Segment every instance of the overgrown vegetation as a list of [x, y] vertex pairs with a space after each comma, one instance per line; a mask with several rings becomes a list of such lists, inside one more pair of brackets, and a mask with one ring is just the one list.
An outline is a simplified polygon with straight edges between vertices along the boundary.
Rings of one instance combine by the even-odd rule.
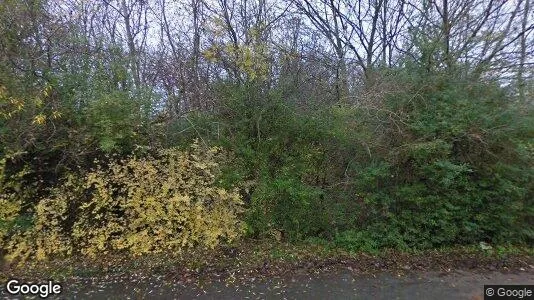
[[[373, 110], [333, 105], [314, 111], [303, 112], [287, 104], [275, 94], [257, 95], [247, 90], [239, 92], [247, 99], [214, 117], [218, 122], [221, 144], [234, 149], [241, 162], [227, 171], [233, 176], [241, 174], [235, 181], [253, 180], [256, 184], [251, 192], [247, 221], [250, 235], [260, 236], [273, 230], [281, 231], [290, 241], [319, 236], [356, 250], [364, 250], [388, 247], [405, 249], [412, 248], [427, 248], [456, 244], [472, 244], [482, 241], [494, 243], [514, 243], [531, 242], [533, 237], [531, 224], [532, 210], [532, 153], [524, 147], [532, 143], [532, 114], [517, 111], [500, 87], [484, 83], [470, 83], [445, 76], [434, 76], [415, 82], [400, 75], [386, 78], [411, 88], [387, 96], [382, 107]], [[255, 97], [262, 97], [266, 104], [262, 105]], [[209, 128], [208, 121], [198, 127]], [[230, 101], [236, 101], [233, 94]]]
[[[90, 258], [102, 253], [137, 255], [158, 252], [179, 252], [188, 247], [212, 248], [230, 242], [268, 238], [291, 243], [310, 241], [354, 251], [374, 252], [390, 248], [405, 251], [485, 243], [531, 247], [534, 242], [534, 119], [532, 108], [532, 80], [525, 69], [530, 27], [523, 26], [523, 35], [509, 40], [509, 31], [486, 35], [480, 28], [492, 29], [485, 18], [471, 40], [452, 36], [466, 47], [451, 50], [450, 28], [468, 28], [470, 24], [445, 20], [441, 28], [420, 21], [420, 29], [406, 28], [396, 47], [407, 50], [396, 54], [385, 36], [362, 57], [358, 48], [331, 24], [318, 24], [308, 2], [296, 1], [277, 18], [265, 15], [282, 28], [297, 22], [288, 15], [313, 21], [305, 27], [327, 37], [319, 42], [308, 41], [295, 31], [295, 44], [278, 51], [267, 39], [275, 36], [260, 18], [247, 28], [238, 27], [225, 12], [195, 16], [192, 52], [184, 54], [176, 45], [179, 41], [165, 17], [165, 0], [151, 5], [161, 7], [149, 11], [144, 1], [111, 1], [101, 7], [76, 2], [72, 8], [108, 24], [125, 21], [122, 27], [139, 26], [132, 31], [96, 26], [88, 31], [84, 19], [54, 17], [54, 11], [65, 8], [46, 1], [5, 1], [0, 6], [0, 253], [11, 263], [81, 255]], [[143, 13], [161, 11], [162, 52], [151, 50], [139, 36]], [[520, 57], [503, 58], [497, 54], [518, 41]], [[524, 11], [527, 21], [529, 7], [521, 2], [506, 15], [512, 21]], [[490, 54], [478, 60], [469, 59], [483, 39]], [[515, 80], [494, 75], [496, 66], [507, 65]], [[328, 5], [334, 20], [350, 22], [351, 15], [341, 15]], [[428, 6], [422, 14], [421, 21], [435, 18]], [[385, 14], [397, 10], [382, 8], [383, 2], [371, 8]], [[298, 42], [316, 50], [298, 50]], [[335, 55], [323, 47], [331, 42]]]
[[[7, 244], [2, 247], [8, 250], [8, 259], [23, 261], [80, 254], [92, 257], [114, 251], [125, 251], [135, 255], [166, 251], [180, 251], [184, 248], [199, 245], [213, 248], [222, 240], [228, 242], [234, 240], [241, 235], [242, 227], [239, 217], [242, 203], [237, 192], [216, 187], [214, 179], [219, 170], [219, 161], [223, 158], [218, 148], [204, 149], [194, 142], [190, 151], [182, 152], [172, 149], [159, 151], [155, 156], [135, 157], [111, 161], [83, 175], [75, 174], [68, 176], [44, 198], [35, 205], [32, 226], [24, 230], [12, 225], [6, 234]], [[17, 218], [17, 210], [12, 208], [4, 219], [6, 223], [13, 223]], [[7, 199], [8, 208], [17, 204]]]

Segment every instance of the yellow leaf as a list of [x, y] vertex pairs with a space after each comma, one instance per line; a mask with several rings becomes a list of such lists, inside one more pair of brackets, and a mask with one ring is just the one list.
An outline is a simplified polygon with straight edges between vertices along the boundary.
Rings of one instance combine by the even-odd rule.
[[46, 116], [43, 114], [37, 114], [39, 115], [35, 116], [33, 121], [31, 122], [34, 124], [42, 125], [43, 124], [46, 122]]
[[50, 95], [52, 88], [52, 86], [48, 85], [47, 85], [43, 91], [43, 95], [46, 97], [48, 97]]
[[62, 116], [61, 112], [57, 111], [53, 111], [52, 113], [52, 117], [53, 119], [57, 119], [61, 117]]

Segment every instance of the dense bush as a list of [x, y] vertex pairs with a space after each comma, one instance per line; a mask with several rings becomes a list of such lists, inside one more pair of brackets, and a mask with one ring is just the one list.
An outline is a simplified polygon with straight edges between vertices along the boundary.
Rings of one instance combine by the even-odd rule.
[[[114, 160], [108, 165], [103, 164], [82, 176], [67, 176], [61, 185], [48, 192], [28, 194], [23, 201], [13, 198], [25, 173], [24, 168], [13, 169], [2, 182], [5, 195], [0, 199], [6, 208], [0, 217], [5, 244], [11, 258], [46, 257], [77, 252], [90, 256], [100, 252], [123, 250], [136, 254], [174, 249], [195, 244], [213, 246], [223, 239], [235, 239], [244, 228], [248, 236], [254, 238], [275, 234], [290, 241], [319, 238], [353, 251], [374, 251], [381, 248], [416, 249], [481, 242], [502, 243], [532, 243], [534, 236], [532, 224], [534, 214], [533, 189], [532, 112], [528, 109], [519, 110], [502, 87], [478, 81], [473, 83], [446, 75], [429, 75], [426, 79], [393, 72], [383, 79], [404, 87], [380, 96], [380, 102], [337, 105], [325, 104], [312, 109], [288, 103], [276, 89], [267, 92], [257, 85], [220, 86], [220, 98], [224, 104], [216, 112], [191, 114], [162, 128], [164, 140], [157, 142], [168, 147], [189, 145], [196, 137], [206, 144], [218, 145], [232, 151], [223, 161], [214, 151], [202, 152], [197, 143], [189, 154], [161, 150], [154, 156]], [[44, 195], [38, 203], [28, 201], [33, 195]], [[117, 135], [118, 139], [127, 142], [129, 135]], [[109, 149], [125, 147], [122, 141]]]
[[500, 243], [522, 243], [532, 241], [533, 192], [532, 150], [531, 113], [518, 112], [503, 89], [489, 83], [478, 82], [474, 83], [444, 75], [433, 75], [423, 79], [406, 76], [401, 73], [385, 78], [404, 87], [387, 95], [378, 108], [364, 105], [325, 106], [311, 111], [286, 103], [277, 92], [265, 94], [251, 87], [225, 88], [226, 106], [217, 115], [198, 119], [195, 135], [200, 134], [209, 140], [233, 149], [236, 156], [234, 164], [224, 172], [234, 182], [254, 182], [248, 194], [247, 226], [250, 236], [261, 236], [277, 230], [292, 241], [316, 236], [332, 240], [352, 250], [389, 247], [400, 248], [426, 248], [447, 245], [477, 243], [481, 241]]
[[[448, 244], [473, 243], [481, 240], [499, 243], [527, 241], [532, 240], [531, 225], [528, 221], [532, 216], [532, 183], [534, 174], [532, 170], [532, 154], [521, 152], [519, 140], [532, 144], [532, 136], [524, 126], [525, 117], [516, 111], [501, 88], [485, 83], [468, 83], [464, 80], [455, 80], [448, 78], [435, 77], [418, 84], [427, 90], [416, 99], [411, 100], [404, 136], [401, 143], [389, 144], [392, 148], [390, 155], [387, 159], [391, 165], [391, 175], [398, 178], [389, 184], [387, 224], [400, 228], [405, 242], [412, 247], [428, 247]], [[399, 98], [391, 100], [398, 102]]]
[[200, 246], [213, 247], [221, 241], [230, 241], [237, 238], [242, 232], [242, 225], [239, 219], [242, 202], [237, 192], [217, 187], [214, 182], [220, 169], [219, 164], [224, 158], [222, 151], [216, 147], [207, 149], [194, 143], [189, 151], [162, 150], [142, 158], [134, 157], [118, 160], [113, 159], [83, 176], [75, 175], [68, 176], [61, 185], [53, 189], [50, 196], [40, 200], [35, 209], [33, 226], [28, 230], [13, 228], [3, 248], [7, 249], [9, 259], [26, 260], [30, 258], [41, 259], [75, 253], [92, 256], [110, 251], [124, 251], [134, 254], [165, 251], [179, 251], [185, 247]]
[[[243, 233], [250, 239], [274, 236], [284, 241], [319, 240], [355, 251], [372, 251], [385, 248], [416, 249], [484, 242], [534, 244], [534, 115], [532, 111], [534, 84], [529, 57], [533, 46], [528, 0], [502, 6], [505, 1], [489, 1], [488, 9], [448, 19], [437, 5], [418, 5], [416, 1], [373, 1], [365, 10], [385, 19], [365, 18], [359, 25], [358, 3], [345, 14], [335, 7], [352, 1], [330, 1], [331, 11], [315, 10], [310, 1], [292, 1], [290, 6], [268, 8], [267, 1], [243, 1], [204, 10], [200, 1], [189, 1], [191, 5], [165, 5], [166, 1], [121, 1], [119, 8], [94, 1], [0, 0], [0, 256], [8, 252], [11, 259], [43, 258], [71, 254], [89, 255], [109, 251], [140, 253], [181, 249], [188, 245], [210, 246]], [[225, 155], [214, 154], [210, 147], [225, 148]], [[185, 10], [194, 16], [177, 20]], [[195, 145], [189, 152], [163, 149], [184, 149]], [[468, 9], [471, 1], [462, 0], [462, 6]], [[497, 26], [504, 21], [511, 26]]]
[[0, 212], [0, 240], [5, 239], [14, 225], [20, 213], [22, 202], [22, 197], [18, 194], [22, 192], [22, 187], [20, 183], [20, 178], [24, 173], [20, 173], [8, 179], [5, 173], [6, 158], [0, 160], [0, 206], [3, 208]]

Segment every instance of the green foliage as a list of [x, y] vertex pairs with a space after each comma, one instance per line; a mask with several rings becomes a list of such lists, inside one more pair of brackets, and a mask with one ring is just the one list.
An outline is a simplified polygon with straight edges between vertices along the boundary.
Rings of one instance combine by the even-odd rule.
[[20, 213], [22, 204], [21, 198], [17, 197], [17, 194], [22, 192], [22, 188], [20, 184], [20, 179], [25, 173], [19, 173], [11, 178], [7, 178], [5, 172], [6, 158], [0, 160], [0, 205], [2, 209], [0, 213], [0, 241], [4, 240], [12, 230]]
[[401, 143], [393, 144], [388, 160], [394, 163], [390, 176], [395, 179], [387, 183], [388, 196], [384, 197], [384, 191], [371, 191], [373, 198], [388, 199], [382, 205], [385, 209], [383, 224], [398, 229], [403, 241], [410, 247], [423, 248], [462, 243], [475, 243], [481, 240], [498, 243], [527, 241], [531, 239], [525, 229], [533, 214], [528, 209], [532, 196], [532, 156], [521, 150], [521, 144], [515, 141], [526, 139], [519, 127], [525, 119], [510, 107], [507, 99], [499, 89], [493, 86], [480, 83], [467, 85], [464, 81], [447, 80], [430, 78], [425, 84], [428, 91], [417, 99], [416, 103], [409, 103], [410, 113], [406, 130], [410, 130]]
[[459, 244], [475, 244], [481, 241], [522, 243], [532, 241], [532, 227], [527, 225], [532, 219], [532, 131], [531, 114], [518, 113], [500, 87], [482, 82], [467, 84], [465, 80], [438, 74], [424, 79], [400, 74], [392, 79], [407, 87], [388, 96], [381, 109], [370, 111], [365, 107], [334, 106], [312, 111], [301, 110], [282, 101], [277, 92], [267, 94], [259, 92], [255, 86], [224, 88], [225, 109], [211, 119], [204, 119], [197, 124], [205, 138], [233, 149], [235, 162], [224, 171], [227, 182], [251, 182], [244, 191], [248, 198], [247, 229], [250, 236], [267, 235], [274, 230], [282, 232], [285, 238], [296, 240], [315, 237], [330, 238], [338, 245], [352, 251], [371, 251], [382, 248], [421, 249]]
[[88, 122], [91, 126], [90, 130], [92, 135], [98, 142], [99, 148], [106, 152], [111, 152], [112, 150], [129, 151], [133, 150], [135, 144], [141, 144], [139, 135], [142, 131], [142, 127], [146, 124], [146, 115], [142, 111], [142, 103], [129, 97], [126, 92], [118, 92], [118, 91], [100, 95], [89, 103], [86, 111]]
[[367, 231], [355, 231], [351, 230], [349, 231], [345, 231], [335, 236], [334, 241], [335, 246], [340, 247], [352, 252], [357, 252], [362, 251], [370, 253], [376, 252], [379, 246], [377, 243], [377, 241], [372, 238]]
[[[290, 241], [324, 239], [350, 251], [377, 251], [384, 248], [421, 249], [480, 242], [521, 244], [533, 242], [532, 220], [534, 215], [533, 194], [533, 140], [531, 111], [518, 111], [502, 89], [492, 84], [480, 82], [467, 84], [465, 80], [438, 74], [424, 78], [392, 72], [392, 77], [386, 78], [406, 87], [387, 96], [380, 107], [326, 105], [310, 110], [289, 104], [276, 89], [266, 92], [260, 83], [218, 86], [220, 97], [224, 104], [216, 113], [193, 113], [161, 129], [163, 146], [187, 145], [195, 138], [207, 145], [217, 145], [232, 151], [223, 159], [209, 151], [202, 154], [198, 145], [189, 153], [160, 151], [149, 157], [113, 160], [81, 176], [64, 177], [63, 186], [52, 189], [50, 194], [41, 192], [37, 203], [10, 201], [3, 219], [5, 240], [12, 256], [21, 259], [32, 257], [41, 258], [79, 252], [89, 256], [101, 251], [123, 250], [136, 254], [163, 251], [196, 244], [212, 246], [221, 240], [237, 238], [243, 227], [250, 238], [273, 236]], [[84, 106], [79, 122], [87, 122], [86, 130], [78, 137], [98, 142], [100, 149], [120, 153], [150, 140], [147, 106], [120, 91], [102, 93], [111, 87], [103, 87], [101, 92], [95, 91]], [[34, 210], [32, 229], [22, 229], [25, 222]], [[57, 241], [53, 248], [39, 232], [45, 232]], [[20, 165], [8, 172], [12, 178], [22, 169]], [[241, 216], [241, 197], [247, 211]], [[140, 100], [152, 97], [148, 91]]]
[[320, 189], [301, 183], [297, 178], [280, 178], [269, 180], [261, 180], [260, 186], [257, 186], [252, 198], [247, 220], [250, 232], [249, 233], [253, 235], [258, 233], [267, 232], [271, 229], [276, 229], [286, 234], [286, 237], [292, 240], [297, 240], [309, 236], [314, 236], [328, 229], [327, 216], [323, 202], [323, 196]]
[[295, 240], [328, 232], [330, 216], [325, 205], [325, 194], [317, 183], [322, 180], [316, 172], [325, 157], [320, 145], [327, 142], [326, 130], [314, 115], [302, 115], [293, 107], [284, 102], [276, 92], [266, 95], [259, 94], [254, 86], [243, 89], [239, 88], [228, 95], [226, 109], [220, 113], [218, 120], [224, 134], [219, 142], [232, 149], [235, 155], [235, 163], [227, 170], [226, 174], [240, 174], [239, 178], [240, 182], [253, 182], [248, 191], [250, 201], [247, 215], [248, 231], [251, 236], [268, 235], [271, 230], [281, 231], [286, 239]]
[[[240, 84], [201, 78], [196, 66], [194, 80], [175, 78], [175, 73], [161, 79], [150, 72], [142, 73], [144, 83], [133, 83], [133, 57], [114, 42], [86, 40], [74, 23], [66, 35], [45, 10], [46, 0], [23, 4], [8, 0], [0, 6], [0, 124], [0, 233], [3, 249], [19, 260], [77, 253], [88, 255], [117, 250], [137, 254], [175, 250], [192, 245], [214, 246], [222, 240], [238, 238], [244, 222], [249, 238], [276, 235], [291, 241], [311, 239], [328, 240], [351, 251], [375, 251], [382, 248], [417, 249], [484, 242], [521, 244], [534, 242], [534, 117], [530, 106], [519, 106], [499, 84], [467, 76], [468, 68], [450, 60], [439, 38], [440, 30], [423, 35], [413, 31], [416, 60], [406, 59], [401, 69], [368, 70], [361, 91], [356, 83], [349, 85], [351, 102], [330, 104], [337, 97], [315, 84], [328, 85], [332, 78], [306, 82], [309, 78], [291, 72], [318, 65], [292, 58], [296, 64], [286, 71], [277, 69], [275, 57], [263, 39], [263, 27], [253, 27], [248, 42], [235, 45], [220, 39], [203, 51], [204, 58], [225, 68], [225, 74]], [[189, 98], [216, 100], [214, 108], [182, 114]], [[65, 38], [69, 49], [96, 48], [54, 56], [57, 37]], [[191, 144], [194, 139], [199, 140], [190, 151], [162, 150]], [[158, 55], [141, 62], [148, 69], [156, 58], [165, 61], [166, 55]], [[223, 22], [210, 29], [217, 38], [222, 37]], [[230, 149], [225, 159], [208, 145]], [[46, 53], [34, 41], [48, 40]], [[270, 77], [276, 73], [292, 73], [287, 79]], [[157, 89], [162, 91], [176, 103], [158, 96]], [[185, 64], [180, 72], [200, 63]], [[67, 170], [78, 169], [77, 176]], [[134, 151], [139, 157], [126, 156]]]

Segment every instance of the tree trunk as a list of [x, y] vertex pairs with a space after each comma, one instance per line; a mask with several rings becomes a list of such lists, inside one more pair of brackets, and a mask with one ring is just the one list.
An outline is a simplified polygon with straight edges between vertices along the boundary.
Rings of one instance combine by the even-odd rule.
[[136, 50], [134, 37], [132, 31], [130, 19], [130, 12], [127, 7], [125, 0], [122, 0], [121, 4], [122, 6], [122, 16], [123, 16], [126, 33], [127, 40], [127, 44], [129, 51], [129, 55], [134, 81], [136, 88], [139, 88], [141, 84], [140, 81], [139, 71], [139, 67]]
[[525, 5], [523, 13], [522, 28], [522, 32], [520, 40], [520, 59], [517, 77], [518, 83], [519, 100], [522, 102], [526, 102], [525, 91], [525, 80], [524, 75], [525, 69], [525, 65], [527, 54], [527, 44], [526, 46], [527, 39], [526, 28], [527, 30], [528, 15], [530, 7], [530, 0], [525, 1]]

